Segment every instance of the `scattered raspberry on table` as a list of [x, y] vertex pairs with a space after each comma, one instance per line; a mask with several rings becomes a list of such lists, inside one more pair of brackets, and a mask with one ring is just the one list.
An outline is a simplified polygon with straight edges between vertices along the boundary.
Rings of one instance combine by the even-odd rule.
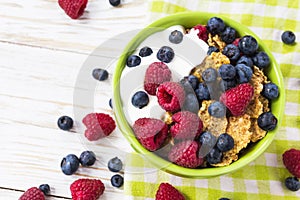
[[161, 183], [156, 193], [155, 199], [158, 200], [185, 200], [185, 197], [174, 187], [171, 184], [167, 183]]
[[105, 187], [101, 180], [97, 179], [91, 179], [84, 178], [74, 181], [70, 186], [70, 187], [72, 198], [74, 200], [97, 200], [103, 193], [105, 189]]
[[30, 188], [26, 191], [23, 194], [19, 199], [20, 200], [45, 200], [44, 194], [41, 190], [36, 187], [31, 187], [33, 188]]
[[64, 10], [67, 15], [73, 19], [77, 19], [81, 16], [83, 15], [85, 9], [88, 2], [88, 0], [58, 0], [58, 3], [60, 7]]
[[113, 118], [107, 114], [101, 113], [90, 113], [84, 117], [82, 121], [86, 127], [87, 128], [85, 131], [85, 136], [88, 140], [93, 141], [100, 139], [109, 135], [113, 132], [116, 127], [116, 126], [115, 122]]
[[285, 166], [291, 174], [297, 177], [298, 178], [300, 178], [300, 150], [292, 148], [284, 152], [284, 154], [282, 156], [283, 162]]

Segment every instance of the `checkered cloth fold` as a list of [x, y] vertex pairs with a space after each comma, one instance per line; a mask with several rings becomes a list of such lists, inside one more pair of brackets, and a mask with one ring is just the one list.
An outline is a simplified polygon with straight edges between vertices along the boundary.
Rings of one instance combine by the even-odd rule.
[[272, 52], [281, 68], [282, 73], [284, 77], [286, 97], [286, 105], [281, 127], [278, 132], [274, 141], [266, 151], [257, 159], [244, 168], [233, 173], [214, 178], [206, 179], [190, 179], [174, 176], [159, 170], [153, 166], [140, 156], [136, 154], [129, 154], [126, 160], [126, 167], [124, 191], [127, 199], [154, 199], [159, 183], [164, 182], [168, 182], [172, 184], [177, 188], [190, 200], [207, 199], [216, 200], [222, 197], [226, 197], [234, 200], [257, 199], [287, 200], [300, 199], [300, 191], [292, 192], [286, 189], [284, 185], [284, 179], [290, 175], [283, 165], [281, 157], [285, 150], [293, 147], [300, 149], [300, 48], [299, 44], [293, 45], [292, 46], [283, 44], [281, 40], [281, 35], [284, 30], [292, 30], [296, 35], [296, 40], [300, 38], [300, 0], [245, 0], [241, 1], [225, 0], [163, 0], [165, 1], [152, 0], [150, 4], [150, 19], [153, 21], [159, 18], [176, 12], [191, 11], [193, 10], [220, 14], [239, 22], [247, 26], [260, 37]]

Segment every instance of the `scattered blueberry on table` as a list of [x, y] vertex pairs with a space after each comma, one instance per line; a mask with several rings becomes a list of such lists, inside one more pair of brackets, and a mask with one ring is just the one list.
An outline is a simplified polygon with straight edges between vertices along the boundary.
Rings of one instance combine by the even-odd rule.
[[44, 194], [45, 195], [49, 195], [50, 193], [50, 188], [49, 184], [41, 184], [39, 187], [39, 188]]
[[116, 7], [120, 5], [121, 4], [121, 0], [109, 0], [109, 2], [112, 6]]
[[286, 44], [294, 44], [296, 39], [296, 38], [295, 34], [291, 31], [284, 31], [281, 36], [282, 41]]
[[61, 169], [63, 173], [67, 175], [71, 175], [75, 173], [78, 170], [80, 162], [77, 156], [73, 154], [68, 154], [67, 156], [62, 159], [61, 164]]
[[298, 191], [300, 188], [300, 183], [297, 177], [289, 177], [285, 179], [285, 185], [289, 190], [294, 191]]
[[113, 157], [115, 158], [110, 159], [108, 163], [108, 169], [113, 172], [118, 172], [122, 169], [123, 165], [122, 161], [117, 157]]
[[92, 151], [83, 151], [80, 156], [79, 159], [80, 162], [82, 166], [91, 166], [95, 163], [96, 159], [96, 156], [94, 152]]
[[103, 81], [107, 79], [109, 75], [107, 70], [99, 68], [97, 68], [93, 70], [92, 75], [96, 80]]
[[114, 174], [111, 178], [111, 182], [112, 186], [119, 188], [123, 185], [124, 179], [121, 175], [117, 174], [115, 176]]
[[57, 123], [58, 127], [63, 130], [70, 130], [73, 126], [73, 119], [71, 117], [67, 116], [62, 116], [58, 119]]

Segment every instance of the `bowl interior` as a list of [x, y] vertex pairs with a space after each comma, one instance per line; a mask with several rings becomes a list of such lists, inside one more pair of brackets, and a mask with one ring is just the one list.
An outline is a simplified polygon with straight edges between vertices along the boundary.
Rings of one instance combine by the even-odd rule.
[[266, 52], [269, 56], [271, 60], [271, 64], [265, 72], [270, 80], [278, 86], [280, 94], [278, 99], [272, 101], [271, 109], [273, 114], [277, 117], [278, 121], [277, 129], [269, 131], [263, 139], [247, 148], [243, 155], [241, 155], [239, 159], [228, 166], [212, 168], [194, 169], [185, 168], [171, 163], [144, 148], [135, 137], [130, 124], [127, 121], [124, 112], [122, 102], [120, 95], [120, 80], [123, 70], [126, 66], [126, 60], [128, 56], [132, 54], [143, 40], [155, 32], [162, 30], [174, 25], [181, 25], [186, 28], [190, 28], [198, 24], [206, 24], [208, 19], [217, 15], [211, 13], [195, 12], [187, 12], [185, 13], [174, 14], [160, 19], [151, 24], [147, 27], [139, 32], [127, 45], [119, 59], [114, 73], [113, 82], [113, 87], [114, 91], [113, 98], [113, 105], [116, 121], [119, 128], [131, 145], [135, 151], [141, 154], [158, 168], [175, 175], [192, 178], [205, 178], [217, 176], [232, 172], [246, 165], [250, 162], [254, 160], [265, 151], [265, 150], [271, 143], [275, 136], [277, 130], [281, 123], [285, 99], [284, 88], [282, 75], [279, 67], [270, 51], [268, 49], [258, 37], [248, 28], [224, 16], [217, 16], [224, 20], [225, 24], [236, 29], [240, 36], [247, 35], [251, 35], [256, 38], [260, 46], [260, 49]]

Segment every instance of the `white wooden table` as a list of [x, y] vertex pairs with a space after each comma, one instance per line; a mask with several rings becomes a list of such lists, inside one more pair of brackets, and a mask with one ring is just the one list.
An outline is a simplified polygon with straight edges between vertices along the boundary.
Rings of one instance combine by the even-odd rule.
[[[99, 112], [112, 113], [107, 101], [111, 98], [111, 78], [105, 83], [99, 83], [93, 92], [94, 96], [94, 106], [84, 105], [84, 101], [74, 103], [73, 96], [75, 91], [92, 92], [88, 85], [76, 89], [78, 74], [91, 53], [104, 42], [119, 34], [144, 27], [147, 23], [147, 16], [148, 2], [144, 0], [128, 0], [122, 7], [116, 8], [112, 7], [107, 0], [90, 0], [84, 14], [80, 20], [71, 20], [58, 5], [57, 0], [1, 0], [0, 5], [0, 110], [0, 132], [1, 136], [0, 145], [1, 149], [0, 164], [0, 200], [17, 199], [28, 188], [45, 183], [49, 184], [51, 188], [51, 196], [46, 199], [71, 199], [69, 185], [76, 179], [84, 177], [99, 178], [105, 183], [106, 189], [102, 199], [123, 199], [123, 190], [114, 188], [110, 185], [110, 177], [114, 174], [108, 171], [106, 164], [109, 159], [115, 156], [123, 157], [130, 148], [118, 129], [106, 140], [95, 143], [89, 143], [83, 139], [83, 128], [80, 117], [75, 117], [75, 129], [70, 132], [60, 130], [57, 126], [57, 119], [63, 115], [75, 116], [74, 108], [83, 109], [82, 115], [92, 109]], [[75, 175], [67, 176], [61, 172], [60, 163], [63, 157], [70, 153], [78, 155], [86, 149], [94, 151], [97, 156], [97, 163], [91, 168], [81, 167]], [[114, 51], [121, 46], [112, 45], [103, 50]], [[96, 55], [106, 60], [113, 59], [106, 55]], [[94, 81], [92, 76], [86, 78]]]

